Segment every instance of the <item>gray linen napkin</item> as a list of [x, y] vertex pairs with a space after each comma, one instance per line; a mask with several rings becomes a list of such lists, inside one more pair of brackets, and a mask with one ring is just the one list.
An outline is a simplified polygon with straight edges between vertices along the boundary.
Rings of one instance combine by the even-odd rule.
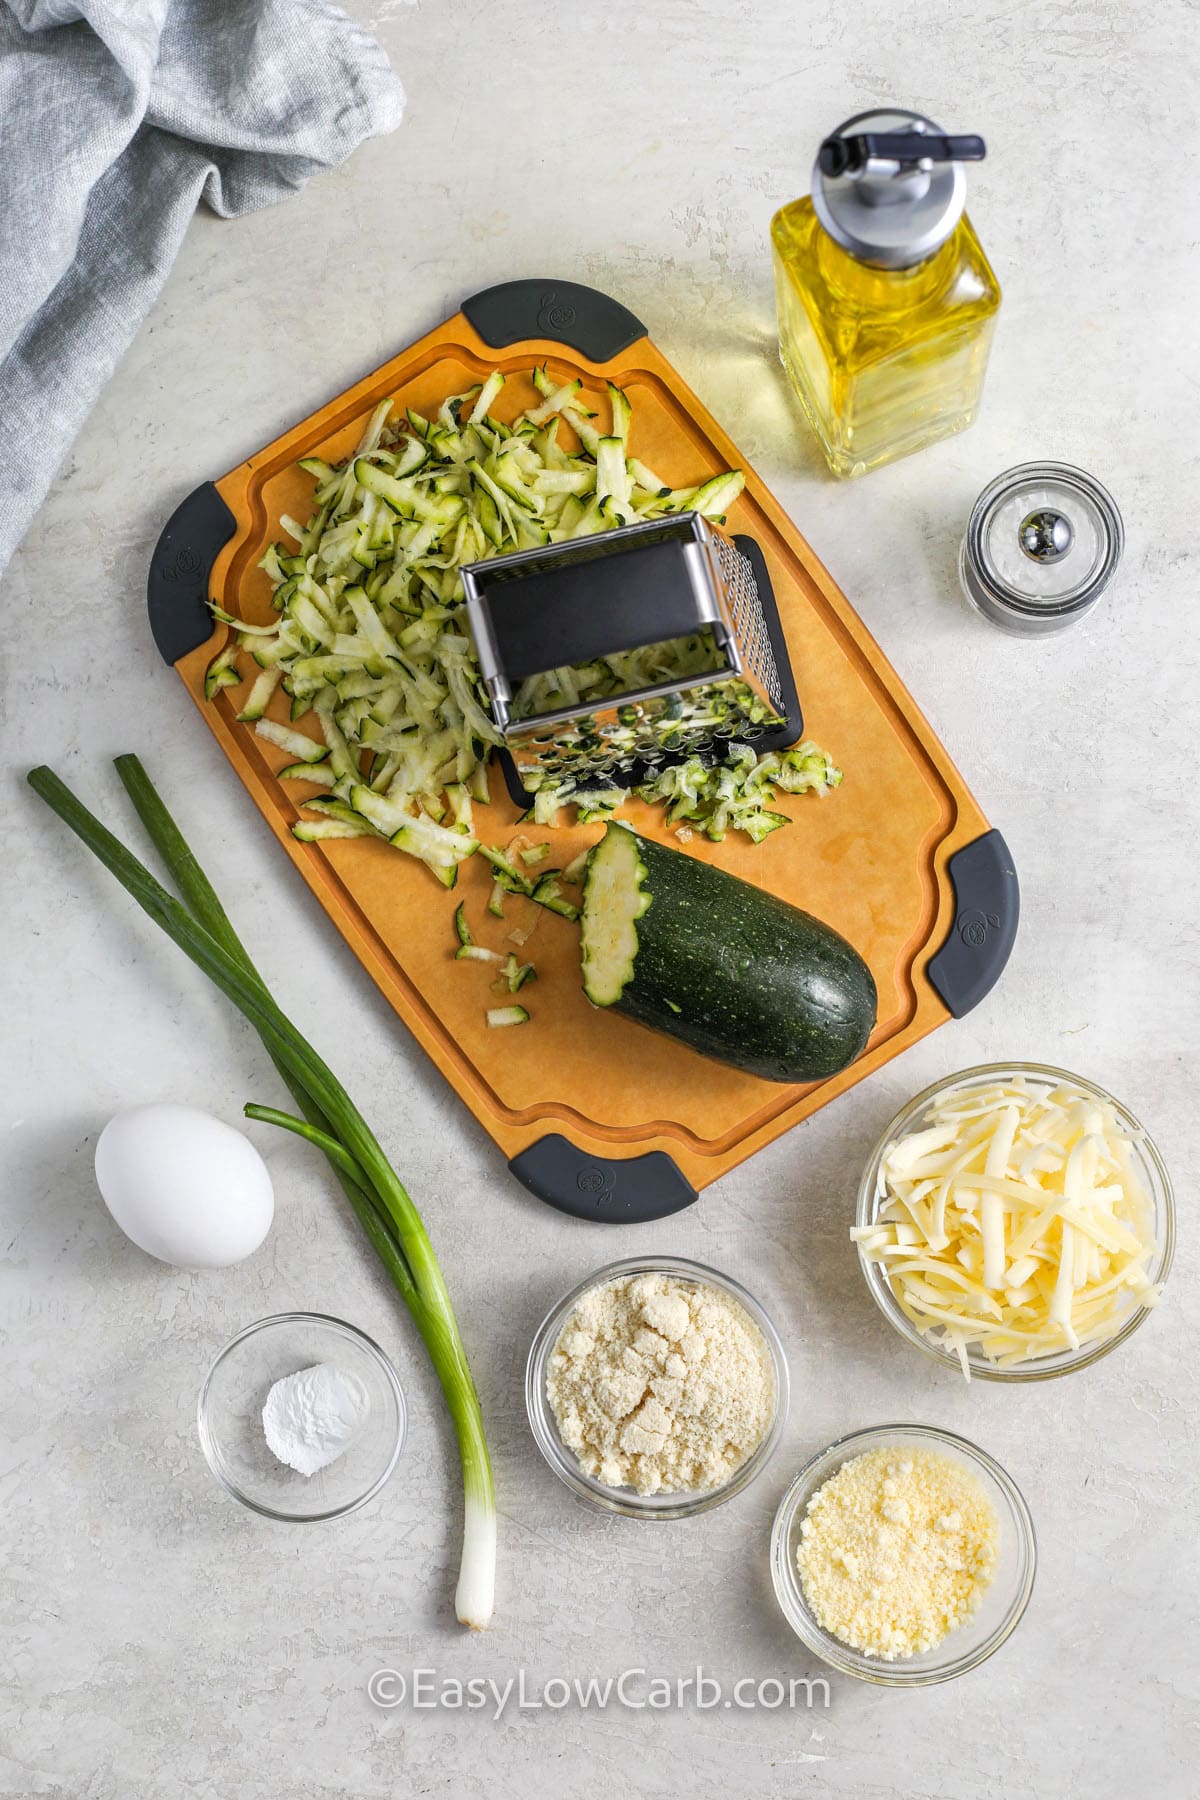
[[229, 218], [286, 198], [314, 173], [340, 163], [364, 138], [394, 130], [403, 116], [404, 92], [381, 47], [337, 8], [318, 0], [0, 0], [0, 572], [40, 504], [65, 453], [159, 292], [198, 202]]

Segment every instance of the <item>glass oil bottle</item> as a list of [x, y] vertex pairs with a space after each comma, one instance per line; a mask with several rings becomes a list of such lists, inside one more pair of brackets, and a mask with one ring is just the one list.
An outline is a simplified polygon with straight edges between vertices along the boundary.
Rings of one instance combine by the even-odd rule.
[[933, 122], [916, 113], [896, 109], [859, 114], [844, 123], [819, 149], [810, 194], [780, 209], [771, 224], [781, 359], [835, 476], [857, 476], [966, 428], [977, 416], [1000, 294], [999, 286], [965, 211], [965, 161], [982, 159], [985, 147], [979, 137], [947, 137]]

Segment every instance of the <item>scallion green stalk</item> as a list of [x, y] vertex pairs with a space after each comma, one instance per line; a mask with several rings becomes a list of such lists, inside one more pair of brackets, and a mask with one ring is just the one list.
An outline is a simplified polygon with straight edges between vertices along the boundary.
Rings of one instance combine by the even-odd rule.
[[408, 1307], [438, 1375], [455, 1428], [463, 1471], [465, 1506], [463, 1554], [455, 1602], [460, 1621], [479, 1630], [489, 1623], [494, 1603], [495, 1507], [493, 1478], [478, 1399], [448, 1293], [420, 1215], [366, 1123], [337, 1078], [278, 1007], [250, 961], [210, 884], [136, 758], [122, 757], [116, 765], [144, 823], [188, 902], [184, 905], [160, 885], [133, 853], [93, 816], [50, 769], [41, 767], [28, 774], [29, 784], [131, 894], [141, 907], [255, 1026], [304, 1116], [302, 1120], [261, 1107], [246, 1110], [306, 1137], [324, 1151], [350, 1203]]

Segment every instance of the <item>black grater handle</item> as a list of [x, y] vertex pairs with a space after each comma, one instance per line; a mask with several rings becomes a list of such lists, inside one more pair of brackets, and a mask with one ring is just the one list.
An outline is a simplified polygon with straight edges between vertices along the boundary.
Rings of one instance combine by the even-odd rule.
[[606, 363], [647, 333], [647, 327], [626, 308], [601, 292], [575, 283], [549, 279], [520, 279], [483, 290], [464, 301], [461, 309], [478, 336], [494, 350], [531, 339], [551, 339], [579, 352], [593, 363]]
[[566, 1214], [593, 1222], [622, 1224], [650, 1222], [670, 1215], [694, 1203], [699, 1196], [667, 1153], [653, 1150], [626, 1160], [607, 1161], [583, 1153], [562, 1136], [552, 1132], [512, 1159], [508, 1168], [533, 1194]]
[[929, 980], [954, 1017], [962, 1017], [980, 1003], [997, 982], [1008, 961], [1016, 936], [1020, 912], [1019, 885], [1012, 857], [1000, 832], [993, 829], [963, 847], [949, 859], [948, 868], [954, 895], [954, 919], [948, 937], [926, 966]]
[[147, 587], [149, 620], [155, 643], [165, 662], [172, 664], [206, 641], [214, 630], [208, 603], [209, 576], [217, 556], [236, 528], [234, 516], [212, 482], [205, 482], [181, 502], [162, 531], [151, 558]]

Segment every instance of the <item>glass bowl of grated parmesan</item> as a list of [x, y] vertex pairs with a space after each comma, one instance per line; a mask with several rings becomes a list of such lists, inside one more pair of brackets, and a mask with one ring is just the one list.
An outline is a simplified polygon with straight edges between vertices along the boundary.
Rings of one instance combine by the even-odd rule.
[[923, 1687], [950, 1680], [982, 1664], [1011, 1636], [1028, 1606], [1036, 1573], [1036, 1537], [1028, 1507], [1012, 1479], [991, 1456], [965, 1439], [932, 1426], [896, 1424], [857, 1431], [830, 1444], [802, 1468], [779, 1505], [772, 1532], [770, 1572], [783, 1615], [807, 1648], [842, 1673], [882, 1686]]
[[737, 1495], [763, 1470], [777, 1446], [788, 1415], [788, 1365], [779, 1335], [758, 1301], [733, 1278], [689, 1259], [638, 1257], [615, 1262], [588, 1275], [550, 1310], [533, 1338], [526, 1366], [526, 1406], [535, 1443], [550, 1468], [579, 1499], [610, 1512], [657, 1520], [685, 1518], [705, 1511]]
[[1046, 1064], [995, 1063], [970, 1068], [923, 1090], [892, 1119], [868, 1161], [859, 1189], [854, 1238], [867, 1287], [886, 1318], [908, 1342], [972, 1380], [1025, 1381], [1055, 1377], [1086, 1367], [1125, 1341], [1156, 1307], [1172, 1261], [1176, 1212], [1170, 1177], [1154, 1142], [1129, 1109], [1096, 1083]]

